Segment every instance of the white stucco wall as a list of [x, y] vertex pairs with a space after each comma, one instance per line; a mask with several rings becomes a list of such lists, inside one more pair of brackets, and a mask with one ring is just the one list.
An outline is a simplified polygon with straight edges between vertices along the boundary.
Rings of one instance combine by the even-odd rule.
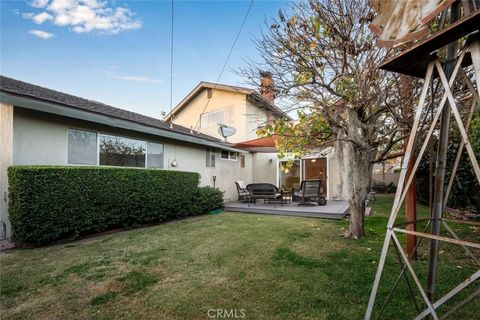
[[[189, 145], [184, 145], [165, 143], [165, 168], [171, 170], [191, 171], [198, 172], [201, 176], [200, 184], [204, 186], [213, 186], [213, 176], [216, 176], [215, 186], [225, 192], [224, 197], [226, 202], [237, 200], [237, 191], [234, 182], [240, 180], [251, 181], [251, 168], [252, 158], [249, 153], [241, 154], [245, 156], [245, 168], [241, 168], [239, 156], [236, 162], [234, 161], [221, 159], [220, 154], [220, 150], [216, 150], [215, 154], [216, 158], [216, 163], [215, 168], [206, 168], [206, 152], [204, 147], [200, 147]], [[170, 164], [175, 159], [178, 167], [172, 168]]]
[[[200, 184], [213, 186], [213, 175], [217, 177], [216, 186], [225, 192], [225, 201], [236, 200], [237, 193], [234, 181], [240, 180], [251, 181], [252, 167], [251, 154], [247, 153], [242, 154], [246, 157], [246, 168], [240, 168], [240, 161], [221, 160], [219, 149], [216, 153], [216, 168], [206, 168], [206, 146], [191, 144], [160, 138], [153, 136], [104, 126], [92, 123], [15, 108], [13, 123], [13, 163], [17, 165], [68, 165], [67, 159], [68, 151], [68, 137], [67, 132], [68, 128], [82, 129], [126, 137], [151, 141], [164, 144], [164, 168], [170, 170], [178, 170], [196, 172], [201, 175]], [[176, 160], [177, 164], [175, 168], [170, 165], [172, 160]]]
[[327, 168], [328, 196], [329, 200], [345, 200], [344, 188], [343, 187], [342, 176], [340, 170], [341, 169], [339, 165], [338, 160], [335, 154], [334, 150], [326, 155], [327, 159]]
[[39, 165], [67, 165], [67, 151], [68, 141], [66, 132], [67, 124], [63, 121], [52, 121], [45, 114], [21, 111], [15, 107], [13, 126], [13, 163], [17, 165], [28, 165], [32, 164]]
[[[267, 183], [271, 183], [278, 186], [278, 175], [277, 171], [278, 165], [278, 160], [277, 153], [254, 153], [252, 157], [253, 161], [253, 182], [260, 183], [264, 182]], [[271, 158], [272, 162], [269, 161]]]
[[[252, 171], [253, 182], [265, 182], [274, 184], [278, 186], [279, 172], [279, 161], [286, 160], [288, 159], [279, 159], [277, 153], [255, 153], [252, 155], [253, 167], [253, 173]], [[324, 156], [327, 158], [327, 198], [330, 200], [342, 200], [346, 199], [345, 191], [342, 187], [342, 178], [339, 165], [335, 155], [334, 148]], [[301, 166], [301, 181], [304, 176], [303, 160]], [[272, 163], [270, 163], [269, 159], [272, 159]]]
[[330, 199], [347, 200], [348, 196], [347, 193], [347, 189], [344, 185], [344, 181], [348, 173], [343, 171], [345, 167], [340, 163], [345, 160], [341, 158], [344, 157], [337, 151], [334, 148], [333, 151], [327, 155], [328, 159], [329, 168], [328, 169], [329, 177], [328, 175], [329, 195]]
[[7, 169], [13, 162], [13, 106], [1, 103], [0, 104], [0, 239], [9, 239], [11, 234], [11, 227], [8, 219], [7, 204], [7, 196], [8, 186]]

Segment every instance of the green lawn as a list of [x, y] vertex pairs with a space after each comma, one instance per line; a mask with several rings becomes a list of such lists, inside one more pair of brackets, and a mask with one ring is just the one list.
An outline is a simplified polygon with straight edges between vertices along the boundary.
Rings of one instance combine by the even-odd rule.
[[[360, 240], [348, 240], [338, 237], [348, 222], [289, 217], [233, 213], [205, 216], [43, 248], [24, 250], [13, 250], [1, 256], [1, 319], [208, 319], [208, 309], [237, 309], [237, 316], [243, 308], [247, 319], [363, 319], [383, 239], [386, 222], [392, 200], [392, 196], [378, 196], [377, 201], [373, 203], [375, 214], [366, 220], [367, 237]], [[439, 294], [445, 293], [476, 270], [475, 265], [464, 256], [461, 250], [449, 245], [444, 245], [440, 254]], [[406, 319], [413, 315], [413, 307], [406, 294], [406, 286], [402, 281], [393, 303], [387, 310], [385, 319]], [[391, 283], [399, 273], [397, 261], [392, 254], [386, 265], [386, 272], [380, 294], [384, 296], [388, 290], [387, 282]], [[454, 315], [454, 319], [478, 319], [479, 298]], [[420, 259], [414, 266], [424, 276], [426, 268], [426, 241], [420, 250]], [[460, 233], [469, 233], [475, 240], [480, 240], [478, 228], [453, 226]], [[476, 283], [461, 298], [480, 285]], [[425, 208], [421, 208], [420, 215], [426, 215]]]

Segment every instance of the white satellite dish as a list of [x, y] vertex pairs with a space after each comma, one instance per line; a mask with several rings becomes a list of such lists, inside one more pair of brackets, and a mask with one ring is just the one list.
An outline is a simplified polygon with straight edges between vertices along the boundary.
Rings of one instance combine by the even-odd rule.
[[218, 132], [225, 140], [225, 142], [227, 142], [227, 138], [235, 134], [236, 133], [236, 129], [232, 127], [222, 124], [217, 124], [219, 125]]

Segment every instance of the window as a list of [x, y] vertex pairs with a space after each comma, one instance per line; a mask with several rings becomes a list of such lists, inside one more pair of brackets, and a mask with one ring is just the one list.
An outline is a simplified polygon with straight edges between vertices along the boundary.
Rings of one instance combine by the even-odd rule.
[[68, 129], [68, 164], [95, 165], [118, 166], [148, 168], [164, 168], [164, 145], [159, 143], [152, 142], [127, 138], [75, 129]]
[[164, 148], [163, 144], [160, 144], [152, 142], [147, 142], [147, 168], [163, 168], [164, 166]]
[[231, 160], [236, 161], [237, 159], [237, 153], [235, 152], [231, 152], [224, 150], [222, 150], [221, 153], [221, 159], [227, 160]]
[[206, 167], [215, 168], [215, 149], [210, 147], [207, 147], [206, 150]]
[[225, 123], [227, 119], [226, 109], [222, 109], [222, 110], [215, 111], [207, 113], [205, 113], [201, 115], [201, 129], [214, 127], [216, 126], [220, 123]]
[[100, 134], [99, 145], [100, 143], [100, 165], [115, 166], [138, 167], [145, 167], [146, 153], [146, 142], [139, 140], [108, 135]]
[[75, 129], [68, 129], [68, 164], [93, 165], [97, 165], [97, 133], [93, 132], [84, 131]]
[[245, 155], [240, 155], [240, 166], [241, 168], [245, 168]]

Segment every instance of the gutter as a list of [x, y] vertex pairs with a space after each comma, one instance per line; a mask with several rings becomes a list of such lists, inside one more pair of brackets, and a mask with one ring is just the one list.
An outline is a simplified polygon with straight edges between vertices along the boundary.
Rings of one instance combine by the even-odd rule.
[[248, 151], [234, 148], [198, 137], [188, 135], [142, 124], [136, 122], [96, 113], [82, 110], [77, 108], [67, 106], [60, 104], [29, 98], [8, 93], [2, 91], [0, 94], [0, 102], [27, 109], [86, 121], [123, 129], [150, 134], [156, 136], [189, 143], [217, 148], [233, 152], [248, 153]]

